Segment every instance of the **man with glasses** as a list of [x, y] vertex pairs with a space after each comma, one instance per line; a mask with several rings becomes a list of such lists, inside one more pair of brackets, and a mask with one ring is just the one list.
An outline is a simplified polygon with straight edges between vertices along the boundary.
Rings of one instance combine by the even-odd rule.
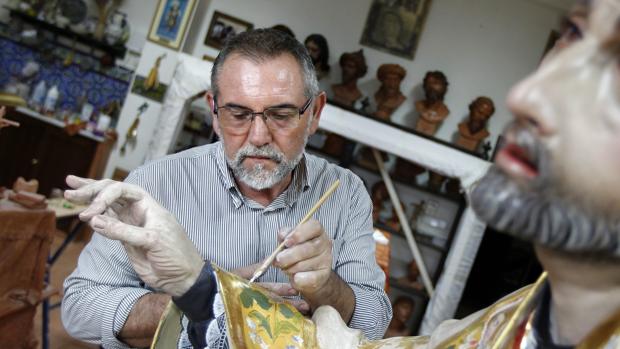
[[[78, 338], [110, 348], [140, 347], [149, 345], [160, 316], [171, 295], [181, 308], [210, 309], [210, 289], [200, 281], [211, 275], [209, 261], [248, 279], [263, 260], [284, 240], [287, 248], [278, 254], [274, 263], [257, 281], [277, 295], [286, 298], [303, 313], [311, 313], [321, 305], [331, 305], [351, 327], [361, 329], [368, 338], [381, 338], [391, 318], [391, 307], [384, 290], [384, 275], [375, 262], [370, 199], [362, 181], [350, 172], [304, 152], [308, 137], [316, 131], [322, 109], [326, 102], [325, 94], [319, 91], [313, 64], [304, 47], [292, 37], [271, 29], [261, 29], [240, 34], [229, 40], [216, 59], [212, 72], [212, 88], [206, 97], [213, 113], [213, 126], [221, 141], [160, 159], [134, 170], [124, 184], [107, 180], [97, 181], [68, 176], [67, 183], [74, 189], [66, 192], [67, 199], [91, 204], [80, 216], [98, 232], [80, 255], [77, 270], [66, 280], [62, 311], [63, 322], [69, 333]], [[308, 222], [291, 231], [336, 179], [341, 185]], [[189, 327], [193, 335], [207, 329], [209, 314], [186, 314], [199, 327]], [[194, 346], [204, 346], [204, 337], [193, 342]]]

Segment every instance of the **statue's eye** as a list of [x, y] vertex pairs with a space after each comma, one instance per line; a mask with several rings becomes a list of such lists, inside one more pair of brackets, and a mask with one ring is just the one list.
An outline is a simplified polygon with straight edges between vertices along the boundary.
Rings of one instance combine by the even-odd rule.
[[563, 40], [570, 43], [579, 40], [583, 37], [583, 33], [581, 29], [577, 23], [572, 19], [567, 17], [562, 20], [560, 40]]

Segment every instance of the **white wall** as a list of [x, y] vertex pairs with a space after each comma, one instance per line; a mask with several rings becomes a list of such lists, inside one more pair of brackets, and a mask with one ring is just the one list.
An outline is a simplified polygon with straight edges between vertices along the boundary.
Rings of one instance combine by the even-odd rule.
[[[119, 139], [116, 143], [108, 161], [103, 177], [110, 178], [112, 175], [116, 167], [129, 171], [144, 163], [145, 157], [154, 132], [159, 120], [162, 104], [135, 94], [129, 92], [120, 114], [119, 121], [116, 129], [119, 135]], [[169, 85], [172, 79], [177, 62], [177, 52], [151, 42], [147, 41], [144, 45], [141, 58], [135, 74], [145, 77], [147, 77], [157, 57], [165, 53], [166, 57], [161, 62], [158, 75], [160, 83]], [[121, 154], [120, 149], [126, 137], [126, 133], [137, 115], [137, 109], [145, 102], [149, 103], [149, 108], [141, 115], [138, 130], [137, 141], [134, 146], [128, 146], [125, 153]]]
[[[408, 70], [407, 76], [400, 87], [408, 99], [395, 114], [393, 120], [413, 127], [416, 116], [413, 110], [413, 102], [423, 96], [419, 84], [427, 70], [441, 70], [447, 75], [450, 85], [445, 101], [452, 113], [435, 136], [445, 140], [450, 140], [459, 123], [467, 113], [467, 105], [478, 95], [490, 96], [496, 103], [497, 111], [490, 123], [492, 144], [510, 116], [505, 106], [504, 100], [510, 86], [533, 70], [539, 62], [550, 31], [558, 22], [562, 11], [555, 6], [546, 5], [550, 1], [498, 0], [434, 0], [432, 4], [414, 61], [404, 59], [363, 46], [359, 44], [371, 0], [286, 0], [262, 0], [258, 1], [230, 0], [213, 0], [206, 11], [196, 14], [195, 23], [201, 23], [198, 35], [186, 43], [186, 50], [197, 57], [206, 54], [215, 56], [217, 51], [202, 44], [214, 10], [235, 16], [252, 23], [257, 27], [265, 27], [280, 23], [290, 26], [300, 41], [312, 33], [321, 33], [328, 39], [331, 55], [330, 59], [332, 67], [331, 79], [336, 83], [340, 78], [338, 59], [342, 53], [363, 48], [370, 71], [360, 82], [360, 86], [368, 94], [373, 95], [378, 87], [375, 75], [378, 66], [384, 63], [398, 63]], [[569, 3], [569, 0], [557, 0], [556, 3]]]
[[[510, 86], [535, 68], [540, 58], [550, 31], [557, 23], [563, 8], [567, 7], [571, 0], [435, 0], [432, 4], [414, 61], [404, 59], [362, 46], [359, 43], [371, 0], [253, 0], [200, 0], [183, 50], [200, 58], [205, 53], [215, 57], [218, 52], [202, 44], [214, 9], [254, 23], [256, 28], [282, 23], [291, 27], [301, 41], [310, 33], [321, 33], [328, 38], [331, 52], [332, 80], [337, 83], [340, 77], [338, 58], [342, 53], [364, 48], [370, 72], [360, 81], [361, 88], [369, 95], [373, 95], [378, 86], [375, 75], [377, 67], [384, 63], [399, 63], [409, 72], [401, 87], [408, 99], [396, 113], [393, 121], [412, 126], [416, 117], [413, 111], [413, 102], [421, 97], [420, 83], [426, 71], [438, 69], [444, 71], [451, 83], [445, 101], [452, 113], [437, 133], [438, 138], [449, 140], [467, 111], [468, 103], [479, 95], [487, 95], [496, 102], [497, 111], [490, 124], [493, 143], [510, 116], [505, 106], [504, 100]], [[139, 49], [144, 45], [157, 2], [153, 0], [125, 0], [119, 10], [128, 14], [132, 28], [131, 48]], [[149, 116], [142, 120], [138, 146], [132, 153], [121, 157], [117, 151], [113, 154], [106, 172], [109, 177], [114, 167], [119, 166], [129, 170], [140, 165], [150, 140], [147, 135], [158, 118]], [[124, 139], [124, 132], [132, 121], [141, 97], [129, 94], [122, 113], [117, 130], [120, 136], [117, 148]], [[145, 76], [161, 46], [147, 43], [143, 50], [138, 72]], [[164, 50], [170, 53], [160, 69], [160, 81], [168, 83], [175, 63], [174, 51]], [[151, 103], [150, 114], [161, 105]], [[6, 4], [9, 0], [0, 0], [0, 5]]]

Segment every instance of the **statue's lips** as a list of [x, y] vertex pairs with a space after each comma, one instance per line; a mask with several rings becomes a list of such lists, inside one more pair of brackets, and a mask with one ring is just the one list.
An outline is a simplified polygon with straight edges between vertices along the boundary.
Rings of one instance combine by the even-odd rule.
[[498, 153], [495, 162], [497, 166], [509, 175], [517, 179], [531, 180], [538, 176], [539, 172], [537, 167], [531, 159], [525, 149], [513, 143], [510, 143], [500, 149]]

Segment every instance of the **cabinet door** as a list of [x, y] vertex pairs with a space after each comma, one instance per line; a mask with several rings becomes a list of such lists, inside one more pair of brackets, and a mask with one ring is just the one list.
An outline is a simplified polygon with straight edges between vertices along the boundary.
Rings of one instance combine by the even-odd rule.
[[20, 128], [5, 128], [0, 131], [0, 185], [11, 188], [17, 177], [21, 176], [30, 179], [34, 178], [34, 174], [39, 166], [40, 157], [37, 154], [43, 140], [46, 129], [46, 125], [38, 120], [13, 112], [9, 112], [7, 118], [20, 122]]
[[39, 165], [37, 166], [33, 175], [40, 181], [39, 192], [44, 195], [49, 195], [52, 188], [59, 188], [63, 189], [67, 188], [65, 181], [66, 176], [70, 174], [86, 177], [98, 144], [96, 141], [78, 135], [70, 136], [61, 128], [50, 126], [47, 129], [42, 142], [43, 147], [39, 150]]

